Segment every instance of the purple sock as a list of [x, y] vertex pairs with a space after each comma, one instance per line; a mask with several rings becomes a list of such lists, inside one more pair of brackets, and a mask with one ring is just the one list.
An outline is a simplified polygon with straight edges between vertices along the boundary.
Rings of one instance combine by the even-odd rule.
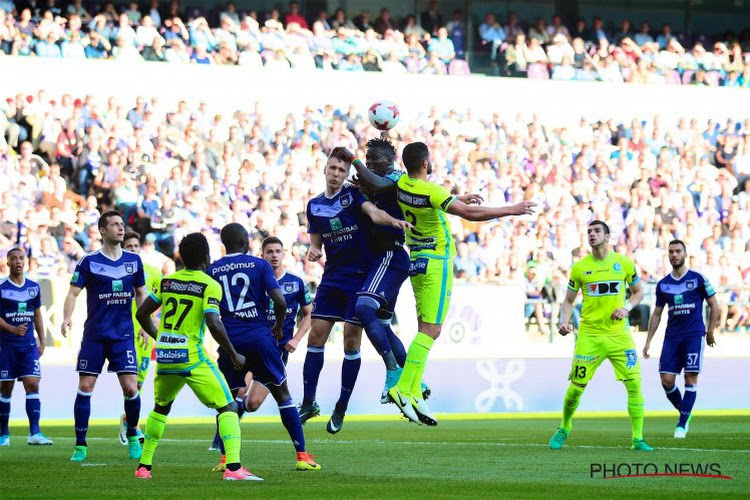
[[127, 437], [133, 437], [137, 435], [136, 429], [138, 425], [139, 415], [140, 415], [141, 403], [139, 393], [137, 393], [131, 398], [125, 397], [124, 404], [124, 408], [126, 416], [127, 430]]
[[359, 350], [353, 351], [346, 351], [342, 365], [342, 379], [340, 397], [334, 408], [338, 411], [346, 411], [350, 397], [354, 388], [361, 365], [361, 355]]
[[317, 347], [315, 346], [308, 346], [305, 360], [303, 368], [303, 377], [304, 387], [303, 406], [307, 406], [312, 405], [315, 399], [319, 377], [324, 364], [324, 346]]
[[678, 425], [680, 427], [685, 427], [692, 411], [696, 399], [697, 393], [697, 385], [685, 385], [685, 392], [680, 409], [680, 417]]
[[86, 439], [91, 408], [90, 403], [92, 393], [83, 392], [79, 390], [76, 397], [74, 405], [74, 416], [76, 440], [76, 446], [87, 446]]
[[678, 411], [680, 410], [682, 402], [682, 396], [676, 384], [669, 390], [665, 390], [666, 395], [669, 400]]
[[41, 407], [39, 393], [26, 393], [26, 410], [29, 423], [29, 434], [32, 435], [39, 433], [40, 429], [39, 423], [40, 419], [40, 411]]
[[0, 395], [0, 436], [5, 436], [9, 435], [9, 418], [11, 402], [11, 395]]
[[292, 399], [290, 398], [279, 405], [279, 411], [282, 422], [288, 432], [296, 451], [301, 452], [305, 452], [305, 439], [302, 425], [300, 419], [298, 410]]

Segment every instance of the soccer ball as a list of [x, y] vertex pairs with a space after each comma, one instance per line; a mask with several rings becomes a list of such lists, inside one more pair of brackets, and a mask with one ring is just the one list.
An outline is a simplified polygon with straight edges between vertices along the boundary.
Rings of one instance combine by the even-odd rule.
[[371, 124], [376, 128], [380, 130], [388, 130], [394, 127], [398, 123], [400, 115], [398, 108], [393, 102], [385, 100], [379, 100], [369, 107], [368, 117]]

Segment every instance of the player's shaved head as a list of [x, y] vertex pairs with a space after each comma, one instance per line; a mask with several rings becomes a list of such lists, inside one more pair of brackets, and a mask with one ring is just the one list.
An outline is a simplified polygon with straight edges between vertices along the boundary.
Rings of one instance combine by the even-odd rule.
[[678, 239], [673, 239], [675, 240], [670, 241], [668, 245], [668, 246], [677, 245], [681, 245], [684, 252], [685, 251], [686, 253], [686, 246], [684, 242], [682, 240]]
[[593, 220], [587, 225], [590, 227], [598, 225], [602, 227], [603, 232], [607, 235], [610, 234], [610, 229], [608, 225], [604, 222], [600, 220]]
[[204, 235], [196, 232], [187, 235], [180, 241], [179, 248], [179, 254], [186, 268], [194, 270], [200, 269], [208, 263], [210, 252], [208, 241]]
[[221, 240], [228, 253], [246, 253], [249, 245], [248, 236], [248, 232], [240, 223], [229, 223], [221, 229]]
[[410, 175], [419, 173], [425, 161], [429, 160], [429, 150], [426, 144], [422, 142], [415, 142], [407, 145], [402, 152], [402, 160], [407, 171]]

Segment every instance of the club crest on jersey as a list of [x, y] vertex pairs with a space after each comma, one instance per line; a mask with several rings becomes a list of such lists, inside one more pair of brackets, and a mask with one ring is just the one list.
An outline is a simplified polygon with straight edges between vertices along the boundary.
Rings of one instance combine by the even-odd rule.
[[686, 288], [687, 290], [691, 290], [695, 289], [696, 284], [694, 279], [686, 282]]
[[637, 362], [637, 354], [635, 349], [629, 349], [625, 351], [626, 361], [626, 365], [628, 369], [630, 369], [636, 366]]
[[352, 204], [352, 197], [351, 193], [347, 193], [339, 198], [339, 202], [342, 208], [345, 208]]
[[136, 263], [134, 262], [128, 262], [124, 263], [124, 268], [127, 274], [134, 274], [136, 270]]
[[622, 265], [618, 262], [613, 265], [613, 267], [614, 271], [618, 272], [622, 270]]
[[29, 297], [32, 298], [32, 299], [36, 297], [38, 293], [38, 289], [34, 288], [29, 288], [28, 291]]
[[296, 282], [287, 282], [283, 284], [284, 288], [284, 293], [285, 293], [289, 294], [298, 291], [297, 284]]

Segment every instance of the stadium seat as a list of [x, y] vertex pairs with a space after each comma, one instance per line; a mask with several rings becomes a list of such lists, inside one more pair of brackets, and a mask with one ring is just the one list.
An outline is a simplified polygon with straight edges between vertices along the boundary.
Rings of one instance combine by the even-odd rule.
[[666, 83], [670, 85], [682, 85], [682, 80], [678, 71], [676, 70], [669, 70], [665, 72]]
[[682, 75], [682, 83], [686, 85], [690, 84], [692, 81], [695, 74], [695, 70], [685, 70]]
[[527, 75], [529, 79], [547, 80], [550, 78], [548, 70], [546, 64], [542, 63], [533, 63], [528, 65], [527, 71]]
[[448, 73], [451, 75], [461, 75], [459, 76], [469, 75], [471, 72], [468, 64], [465, 60], [457, 59], [453, 59], [450, 63], [448, 69]]

